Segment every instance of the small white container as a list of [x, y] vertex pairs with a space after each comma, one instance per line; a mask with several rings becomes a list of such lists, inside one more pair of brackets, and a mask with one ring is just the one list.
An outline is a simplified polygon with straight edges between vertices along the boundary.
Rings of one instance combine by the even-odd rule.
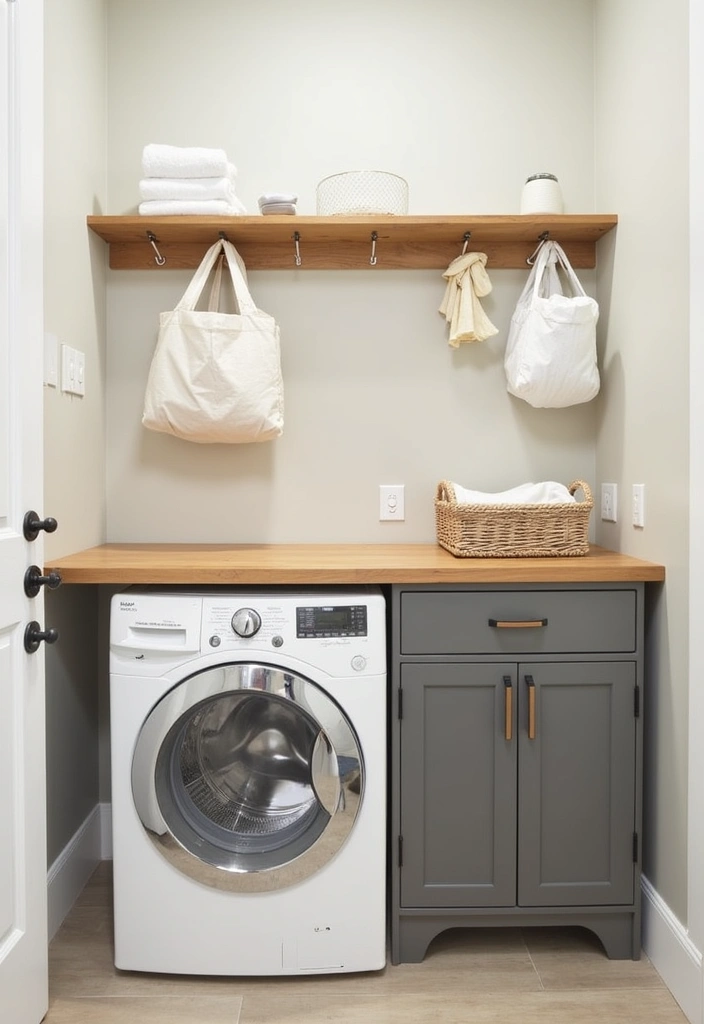
[[529, 177], [526, 181], [522, 191], [520, 213], [525, 214], [531, 214], [546, 213], [559, 214], [563, 213], [563, 200], [560, 186], [557, 177], [550, 173], [539, 173]]

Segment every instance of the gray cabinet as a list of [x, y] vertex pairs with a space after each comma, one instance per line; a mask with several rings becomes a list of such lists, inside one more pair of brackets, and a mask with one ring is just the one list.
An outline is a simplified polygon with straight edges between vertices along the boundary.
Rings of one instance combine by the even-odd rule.
[[395, 586], [392, 592], [392, 959], [395, 963], [421, 960], [432, 937], [448, 927], [579, 923], [597, 932], [610, 957], [638, 957], [640, 950], [639, 849], [641, 793], [642, 584], [623, 585], [501, 588]]
[[425, 907], [479, 906], [512, 906], [516, 903], [517, 759], [516, 744], [504, 741], [505, 698], [503, 676], [515, 677], [515, 665], [433, 664], [403, 664], [399, 677], [402, 690], [400, 811], [403, 869], [400, 876], [402, 905]]

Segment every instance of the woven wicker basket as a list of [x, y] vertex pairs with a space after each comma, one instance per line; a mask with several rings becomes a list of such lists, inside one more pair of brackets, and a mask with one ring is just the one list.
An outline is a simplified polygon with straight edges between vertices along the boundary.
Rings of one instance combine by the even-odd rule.
[[586, 555], [589, 549], [588, 538], [589, 517], [593, 506], [592, 492], [586, 482], [578, 480], [568, 485], [571, 495], [581, 487], [585, 499], [580, 502], [560, 504], [463, 504], [456, 502], [453, 484], [445, 480], [438, 484], [435, 503], [437, 538], [439, 544], [457, 557], [529, 557]]

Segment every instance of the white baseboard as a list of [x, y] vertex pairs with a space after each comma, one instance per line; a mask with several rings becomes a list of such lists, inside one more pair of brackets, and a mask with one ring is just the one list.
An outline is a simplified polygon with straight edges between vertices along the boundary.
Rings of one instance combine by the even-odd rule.
[[642, 896], [642, 946], [649, 959], [692, 1024], [702, 1024], [702, 954], [690, 940], [687, 930], [676, 917], [645, 876], [641, 880]]
[[96, 805], [52, 864], [47, 872], [48, 906], [48, 934], [49, 942], [53, 938], [88, 880], [102, 858], [102, 825], [101, 805]]

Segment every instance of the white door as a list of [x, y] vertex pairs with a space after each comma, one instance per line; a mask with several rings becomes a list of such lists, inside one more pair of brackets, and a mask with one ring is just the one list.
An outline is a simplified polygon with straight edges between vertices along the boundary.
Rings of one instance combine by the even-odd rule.
[[42, 533], [33, 544], [24, 539], [22, 525], [26, 510], [36, 510], [42, 519], [42, 364], [43, 342], [42, 285], [42, 116], [43, 61], [42, 0], [0, 0], [0, 781], [0, 1021], [15, 1024], [38, 1024], [47, 1010], [45, 749], [43, 645], [31, 656], [24, 649], [24, 630], [29, 620], [38, 620], [44, 627], [42, 596], [29, 600], [23, 592], [23, 576], [28, 564], [42, 565]]

